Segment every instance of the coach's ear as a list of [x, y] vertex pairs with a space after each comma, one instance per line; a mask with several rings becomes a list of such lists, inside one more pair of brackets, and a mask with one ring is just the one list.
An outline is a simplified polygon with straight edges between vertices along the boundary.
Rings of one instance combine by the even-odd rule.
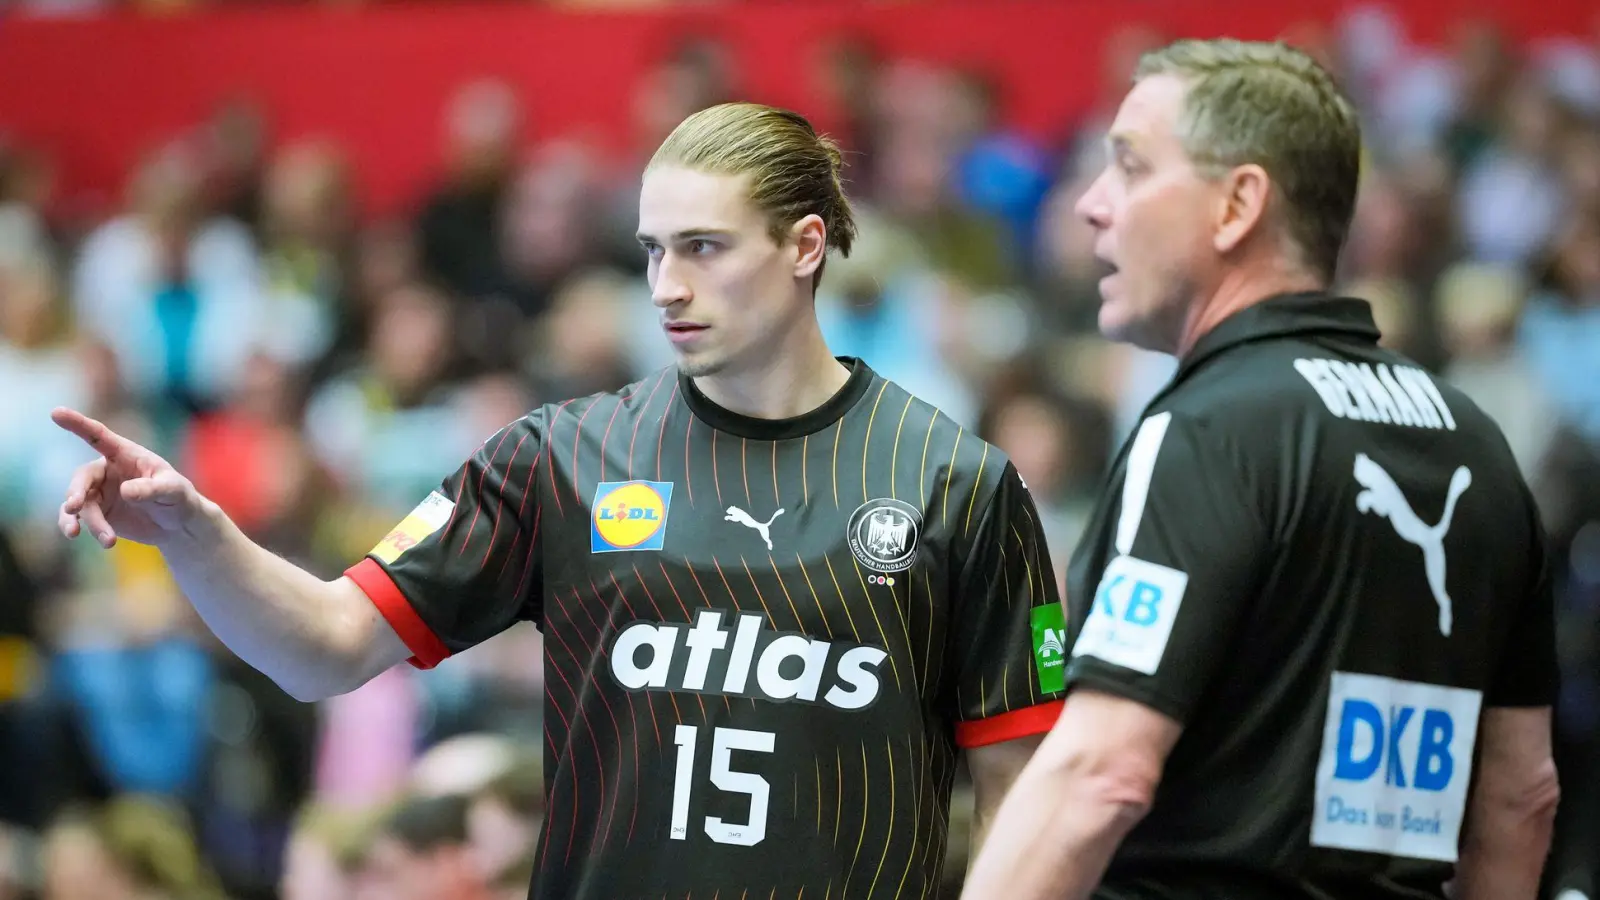
[[798, 220], [790, 229], [791, 245], [795, 248], [796, 256], [794, 275], [795, 279], [811, 279], [823, 262], [827, 249], [826, 227], [821, 217], [815, 214], [809, 214]]
[[1214, 246], [1218, 253], [1227, 254], [1239, 247], [1249, 234], [1257, 229], [1265, 217], [1271, 186], [1271, 180], [1265, 169], [1255, 163], [1235, 167], [1222, 177], [1216, 209], [1216, 223], [1214, 237]]

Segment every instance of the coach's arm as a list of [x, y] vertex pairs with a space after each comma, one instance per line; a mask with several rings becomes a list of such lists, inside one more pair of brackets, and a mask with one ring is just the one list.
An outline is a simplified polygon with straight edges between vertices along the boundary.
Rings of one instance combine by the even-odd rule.
[[1078, 688], [1069, 695], [1058, 720], [1011, 787], [970, 870], [963, 896], [969, 900], [1086, 899], [1097, 885], [1119, 843], [1149, 809], [1166, 760], [1182, 729], [1176, 721], [1142, 704], [1089, 688]]
[[1551, 709], [1545, 708], [1490, 708], [1485, 710], [1480, 728], [1481, 755], [1469, 806], [1459, 862], [1451, 896], [1457, 900], [1532, 900], [1536, 895], [1550, 845], [1560, 790], [1551, 747]]

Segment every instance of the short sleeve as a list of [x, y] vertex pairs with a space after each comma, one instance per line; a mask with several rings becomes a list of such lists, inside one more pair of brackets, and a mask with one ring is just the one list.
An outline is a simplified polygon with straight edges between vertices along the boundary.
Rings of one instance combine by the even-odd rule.
[[1510, 615], [1510, 625], [1497, 669], [1485, 698], [1487, 707], [1539, 707], [1555, 705], [1559, 688], [1559, 666], [1555, 634], [1555, 596], [1553, 575], [1550, 569], [1548, 539], [1536, 512], [1531, 516], [1534, 548], [1532, 571], [1533, 575], [1526, 593], [1514, 607]]
[[535, 413], [503, 428], [425, 498], [362, 559], [344, 573], [363, 589], [413, 654], [411, 665], [430, 669], [444, 659], [492, 637], [522, 618], [540, 622], [541, 571], [539, 486], [536, 478], [543, 444], [540, 414]]
[[1144, 420], [1129, 447], [1110, 560], [1101, 573], [1073, 645], [1066, 679], [1068, 688], [1088, 686], [1142, 703], [1185, 723], [1235, 636], [1243, 609], [1259, 590], [1266, 562], [1271, 558], [1269, 535], [1240, 480], [1241, 455], [1230, 452], [1220, 436], [1194, 424], [1161, 412]]
[[957, 744], [969, 748], [1048, 732], [1060, 713], [1062, 692], [1060, 682], [1064, 660], [1065, 623], [1040, 518], [1030, 493], [1009, 461], [969, 539], [971, 548], [958, 579], [951, 642], [956, 673], [953, 696]]

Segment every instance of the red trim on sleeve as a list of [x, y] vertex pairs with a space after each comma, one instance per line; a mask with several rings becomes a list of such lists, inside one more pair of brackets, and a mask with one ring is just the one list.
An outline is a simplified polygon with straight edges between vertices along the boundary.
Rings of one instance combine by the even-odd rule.
[[1056, 700], [978, 720], [956, 722], [955, 737], [957, 745], [963, 748], [971, 748], [1046, 733], [1053, 727], [1064, 705], [1064, 700]]
[[367, 595], [414, 656], [407, 662], [417, 669], [430, 669], [451, 655], [451, 651], [418, 615], [410, 603], [385, 570], [373, 558], [367, 557], [349, 568], [344, 574], [357, 584]]

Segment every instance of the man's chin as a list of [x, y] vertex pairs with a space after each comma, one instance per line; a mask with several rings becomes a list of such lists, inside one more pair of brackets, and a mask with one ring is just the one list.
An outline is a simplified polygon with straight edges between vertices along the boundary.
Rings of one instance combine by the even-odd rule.
[[1126, 312], [1125, 308], [1111, 301], [1105, 301], [1099, 310], [1097, 322], [1099, 333], [1108, 340], [1155, 352], [1172, 353], [1172, 348], [1161, 337], [1151, 323]]
[[716, 375], [725, 369], [725, 364], [723, 360], [703, 356], [685, 355], [680, 355], [677, 362], [677, 369], [684, 375], [691, 378], [699, 378]]
[[1111, 341], [1122, 343], [1131, 342], [1138, 330], [1135, 318], [1127, 313], [1125, 307], [1113, 299], [1105, 297], [1102, 293], [1102, 302], [1097, 315], [1098, 329], [1102, 336]]

